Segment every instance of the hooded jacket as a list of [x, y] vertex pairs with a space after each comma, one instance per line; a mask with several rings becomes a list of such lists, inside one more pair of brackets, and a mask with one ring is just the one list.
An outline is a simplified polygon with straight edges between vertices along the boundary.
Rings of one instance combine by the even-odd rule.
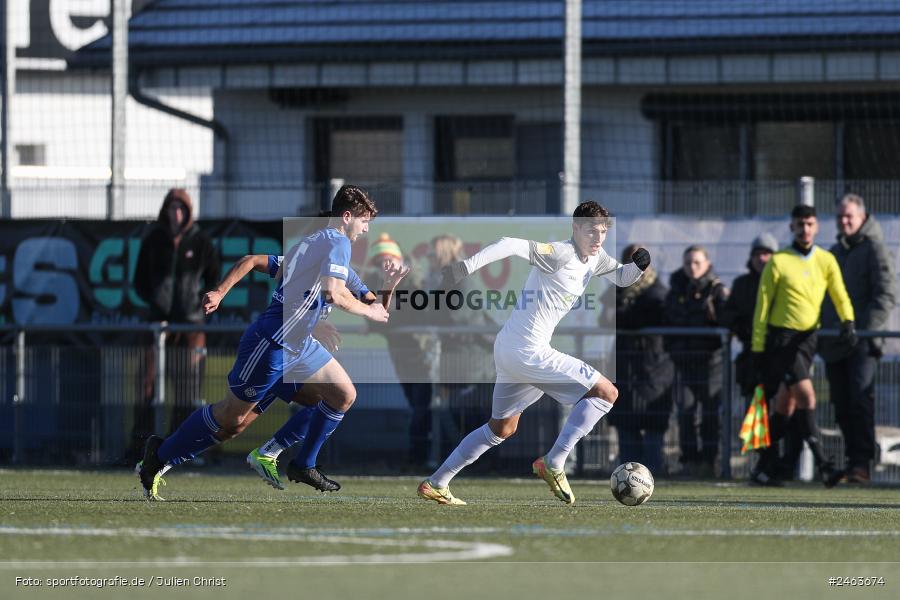
[[[220, 263], [218, 254], [209, 237], [194, 223], [191, 197], [183, 190], [171, 190], [165, 198], [156, 223], [142, 241], [136, 267], [134, 283], [136, 292], [150, 307], [149, 319], [153, 321], [168, 321], [174, 323], [201, 323], [204, 318], [201, 302], [203, 292], [216, 286], [220, 273]], [[187, 213], [184, 225], [176, 231], [171, 224], [168, 215], [168, 209], [173, 202], [182, 202], [186, 208]]]
[[[869, 215], [858, 232], [852, 236], [838, 235], [836, 244], [829, 248], [837, 261], [843, 276], [846, 288], [854, 309], [857, 330], [885, 330], [889, 316], [895, 305], [897, 296], [896, 277], [893, 268], [893, 258], [884, 243], [882, 228], [873, 215]], [[823, 338], [819, 342], [819, 351], [826, 362], [834, 362], [847, 356], [851, 350], [835, 338]], [[822, 307], [822, 324], [823, 328], [838, 329], [840, 322], [834, 306], [827, 295]], [[874, 337], [870, 341], [877, 353], [884, 341]]]

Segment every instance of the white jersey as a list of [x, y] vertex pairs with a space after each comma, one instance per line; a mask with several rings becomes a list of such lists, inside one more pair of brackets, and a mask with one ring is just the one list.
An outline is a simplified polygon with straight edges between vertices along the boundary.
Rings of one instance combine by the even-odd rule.
[[643, 272], [632, 263], [623, 265], [611, 257], [601, 248], [597, 256], [588, 256], [584, 261], [579, 255], [572, 241], [542, 243], [516, 238], [501, 238], [464, 262], [468, 274], [492, 262], [511, 256], [518, 256], [527, 260], [533, 265], [520, 296], [519, 301], [496, 339], [507, 346], [521, 348], [533, 348], [548, 347], [555, 328], [585, 291], [592, 276], [604, 276], [620, 287], [628, 286], [639, 280]]

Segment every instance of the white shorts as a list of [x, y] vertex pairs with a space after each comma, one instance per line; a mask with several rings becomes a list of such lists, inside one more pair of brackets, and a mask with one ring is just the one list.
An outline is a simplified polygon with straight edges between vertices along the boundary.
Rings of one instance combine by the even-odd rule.
[[574, 405], [591, 389], [602, 376], [598, 371], [583, 361], [549, 347], [524, 350], [495, 346], [494, 356], [497, 375], [492, 404], [492, 418], [497, 419], [507, 418], [521, 413], [545, 393], [564, 405]]

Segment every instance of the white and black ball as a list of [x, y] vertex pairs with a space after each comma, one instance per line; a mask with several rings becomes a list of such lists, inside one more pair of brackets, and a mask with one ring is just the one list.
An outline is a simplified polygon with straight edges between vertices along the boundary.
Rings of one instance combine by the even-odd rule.
[[610, 483], [612, 494], [620, 503], [630, 506], [640, 505], [650, 498], [654, 490], [654, 480], [650, 471], [642, 464], [635, 462], [627, 462], [617, 467], [610, 476]]

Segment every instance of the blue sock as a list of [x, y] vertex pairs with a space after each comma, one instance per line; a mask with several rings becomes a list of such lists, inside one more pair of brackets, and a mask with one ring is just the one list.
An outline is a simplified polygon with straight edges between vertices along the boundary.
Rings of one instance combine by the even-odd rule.
[[171, 436], [167, 437], [156, 453], [161, 462], [176, 465], [191, 460], [209, 448], [221, 442], [214, 435], [221, 429], [212, 414], [212, 406], [204, 406], [193, 412]]
[[325, 441], [339, 425], [344, 416], [343, 412], [337, 411], [327, 406], [324, 402], [320, 401], [311, 416], [307, 435], [299, 451], [293, 460], [295, 464], [304, 468], [311, 468], [315, 466], [318, 454]]
[[303, 407], [294, 413], [284, 425], [273, 435], [273, 439], [283, 448], [288, 448], [303, 441], [307, 435], [312, 418], [317, 411], [317, 407]]

